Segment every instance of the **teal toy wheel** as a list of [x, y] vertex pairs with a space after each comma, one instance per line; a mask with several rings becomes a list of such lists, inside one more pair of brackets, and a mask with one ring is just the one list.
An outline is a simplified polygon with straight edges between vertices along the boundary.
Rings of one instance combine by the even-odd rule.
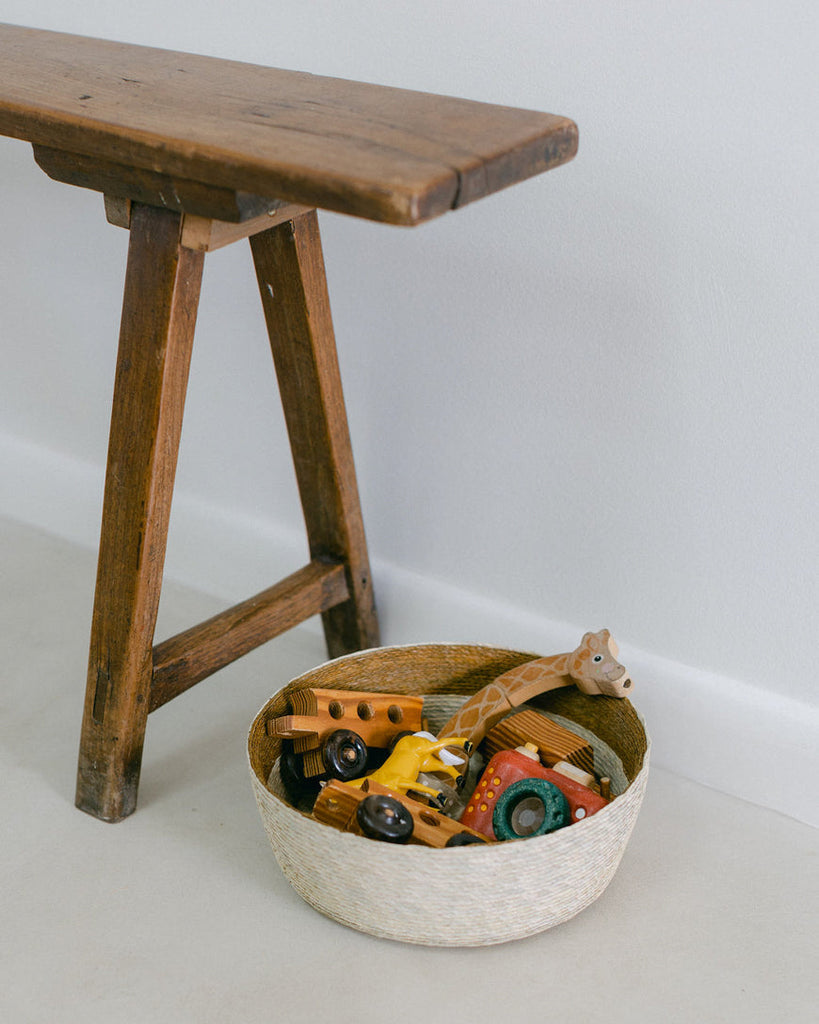
[[498, 841], [533, 837], [547, 834], [571, 823], [571, 814], [568, 802], [559, 788], [552, 783], [542, 779], [528, 778], [514, 783], [506, 789], [497, 802], [493, 814], [493, 828]]

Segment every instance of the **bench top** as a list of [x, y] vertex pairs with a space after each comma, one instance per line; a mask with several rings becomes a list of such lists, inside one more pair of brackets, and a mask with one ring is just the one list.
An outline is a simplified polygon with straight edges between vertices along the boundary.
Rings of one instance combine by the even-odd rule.
[[555, 115], [201, 56], [10, 25], [0, 25], [0, 133], [47, 147], [224, 188], [236, 189], [394, 224], [416, 224], [571, 160], [577, 150], [577, 128], [571, 120]]

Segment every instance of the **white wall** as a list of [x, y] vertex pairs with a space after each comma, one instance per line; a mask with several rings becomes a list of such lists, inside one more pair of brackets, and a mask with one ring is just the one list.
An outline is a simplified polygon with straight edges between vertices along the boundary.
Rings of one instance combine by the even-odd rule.
[[[819, 710], [811, 641], [819, 623], [817, 337], [817, 6], [811, 1], [541, 2], [472, 0], [394, 2], [211, 2], [65, 5], [53, 0], [6, 0], [3, 20], [529, 107], [572, 116], [581, 127], [580, 153], [572, 164], [411, 231], [322, 215], [328, 274], [370, 545], [388, 641], [468, 636], [551, 652], [573, 646], [583, 630], [607, 625], [647, 675], [636, 698], [651, 720], [659, 762], [819, 822], [819, 807], [785, 806], [788, 773], [815, 767]], [[0, 383], [0, 511], [95, 541], [126, 245], [126, 234], [105, 224], [100, 196], [52, 183], [36, 169], [26, 144], [0, 141], [4, 194], [0, 205], [3, 374]], [[300, 517], [247, 246], [236, 246], [207, 258], [168, 569], [199, 586], [239, 598], [270, 582], [272, 568], [301, 559]], [[747, 726], [702, 748], [707, 727], [744, 716]], [[766, 792], [760, 762], [777, 752], [780, 787]]]

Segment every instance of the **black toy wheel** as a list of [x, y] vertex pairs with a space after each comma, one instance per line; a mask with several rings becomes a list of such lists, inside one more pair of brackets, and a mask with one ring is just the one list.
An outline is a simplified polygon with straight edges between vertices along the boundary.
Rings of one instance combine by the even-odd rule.
[[370, 838], [393, 843], [406, 843], [412, 834], [414, 825], [410, 812], [397, 800], [390, 796], [374, 794], [366, 797], [357, 807], [356, 817], [362, 833]]
[[395, 747], [399, 740], [407, 736], [414, 735], [410, 730], [403, 730], [394, 735], [390, 741], [387, 750], [388, 754], [392, 754], [395, 749]]
[[571, 812], [565, 796], [558, 787], [544, 779], [528, 778], [514, 783], [505, 790], [495, 806], [492, 822], [497, 839], [504, 840], [533, 837], [547, 834], [571, 823]]
[[281, 779], [287, 794], [293, 804], [297, 804], [303, 799], [316, 796], [320, 788], [318, 779], [307, 778], [304, 773], [303, 764], [303, 756], [290, 749], [285, 749], [282, 753], [279, 765]]
[[333, 732], [325, 741], [322, 752], [325, 765], [330, 777], [343, 781], [349, 781], [359, 777], [364, 773], [367, 763], [368, 750], [364, 741], [356, 732], [346, 729], [341, 729]]
[[477, 844], [483, 844], [488, 842], [488, 840], [469, 833], [464, 832], [455, 834], [445, 843], [446, 848]]

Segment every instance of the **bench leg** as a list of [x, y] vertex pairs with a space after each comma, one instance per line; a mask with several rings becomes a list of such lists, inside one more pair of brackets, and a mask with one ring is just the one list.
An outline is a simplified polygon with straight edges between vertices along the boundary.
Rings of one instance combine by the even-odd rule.
[[76, 803], [79, 808], [105, 821], [120, 821], [135, 809], [152, 674], [152, 644], [161, 587], [169, 516], [204, 254], [180, 248], [180, 215], [153, 207], [134, 205], [132, 219], [112, 415], [88, 675], [79, 758]]
[[251, 246], [289, 435], [312, 558], [338, 560], [345, 564], [350, 599], [322, 614], [328, 653], [333, 657], [379, 644], [379, 634], [366, 544], [335, 343], [316, 210], [251, 237]]

